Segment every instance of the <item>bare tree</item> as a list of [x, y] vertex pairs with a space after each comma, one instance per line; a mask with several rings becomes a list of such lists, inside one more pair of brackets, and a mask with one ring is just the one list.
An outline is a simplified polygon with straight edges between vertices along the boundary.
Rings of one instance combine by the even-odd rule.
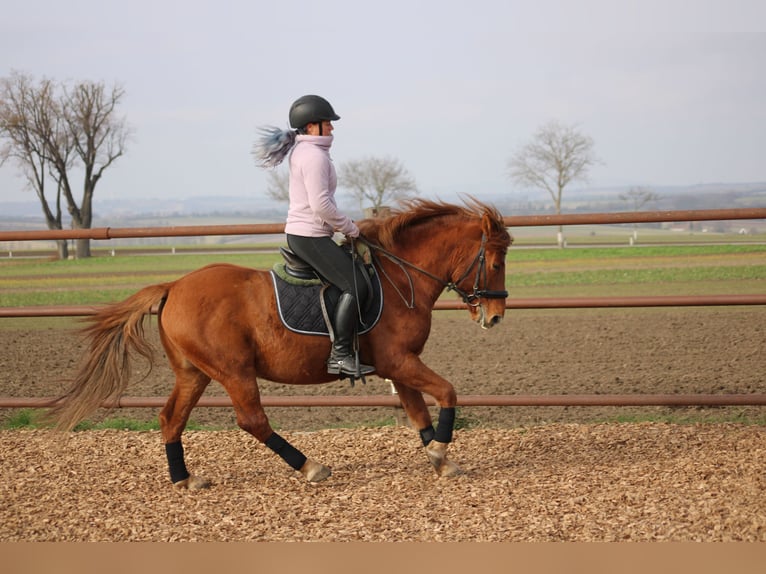
[[266, 192], [268, 196], [275, 200], [287, 202], [289, 201], [289, 172], [285, 171], [279, 171], [273, 170], [268, 173], [268, 182]]
[[[65, 84], [56, 85], [46, 78], [36, 84], [30, 76], [15, 72], [7, 78], [0, 79], [0, 140], [3, 144], [0, 150], [0, 161], [14, 159], [37, 194], [42, 206], [49, 228], [60, 229], [62, 197], [74, 229], [86, 229], [92, 226], [92, 201], [96, 186], [105, 171], [115, 160], [123, 155], [130, 132], [124, 119], [116, 117], [116, 110], [125, 92], [119, 85], [108, 89], [101, 83], [85, 81], [69, 86]], [[78, 203], [71, 180], [73, 169], [83, 169], [82, 195]], [[90, 239], [81, 239], [76, 241], [76, 257], [90, 257]], [[46, 180], [52, 180], [55, 185], [55, 201], [47, 197]], [[66, 256], [66, 247], [59, 244], [59, 256]], [[50, 205], [51, 200], [56, 206], [55, 212]]]
[[[117, 85], [108, 90], [102, 83], [82, 82], [77, 84], [69, 91], [65, 86], [62, 100], [63, 116], [68, 128], [71, 140], [74, 144], [74, 150], [84, 171], [82, 195], [79, 208], [68, 185], [64, 188], [73, 228], [88, 229], [92, 224], [92, 200], [96, 186], [106, 169], [117, 159], [125, 153], [127, 139], [130, 132], [125, 119], [116, 117], [116, 109], [124, 94], [124, 89]], [[90, 257], [90, 241], [86, 239], [77, 240], [76, 253], [78, 257]]]
[[[517, 151], [508, 162], [509, 175], [518, 184], [547, 190], [553, 199], [556, 213], [560, 215], [563, 192], [567, 185], [576, 180], [587, 181], [588, 169], [598, 161], [593, 152], [594, 144], [592, 138], [580, 133], [576, 127], [563, 125], [556, 121], [552, 121], [540, 127], [531, 141]], [[564, 247], [563, 226], [559, 226], [558, 243], [560, 247]]]
[[[14, 73], [8, 78], [0, 79], [0, 165], [10, 160], [16, 163], [30, 188], [34, 190], [41, 204], [47, 227], [52, 230], [62, 229], [62, 184], [53, 176], [54, 190], [48, 197], [49, 188], [45, 185], [51, 181], [49, 175], [57, 174], [46, 148], [49, 141], [61, 141], [61, 156], [69, 166], [71, 153], [54, 94], [55, 88], [50, 80], [44, 79], [35, 85], [29, 77]], [[57, 243], [58, 258], [68, 258], [68, 242], [60, 239]]]
[[[628, 203], [633, 211], [639, 211], [642, 207], [648, 203], [656, 201], [661, 197], [658, 194], [654, 193], [651, 189], [643, 187], [632, 187], [624, 194], [619, 195], [620, 198]], [[634, 223], [633, 235], [631, 243], [637, 241], [638, 235], [638, 224]]]
[[409, 174], [405, 167], [398, 160], [389, 157], [383, 158], [370, 157], [360, 160], [348, 161], [340, 166], [338, 179], [340, 186], [349, 189], [354, 197], [359, 200], [360, 208], [364, 209], [366, 201], [375, 210], [393, 201], [399, 201], [413, 196], [418, 192], [415, 180]]

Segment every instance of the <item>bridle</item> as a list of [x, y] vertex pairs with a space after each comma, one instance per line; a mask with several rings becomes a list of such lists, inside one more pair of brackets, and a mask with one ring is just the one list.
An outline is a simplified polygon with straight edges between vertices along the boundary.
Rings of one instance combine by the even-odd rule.
[[[504, 299], [508, 297], [508, 290], [498, 291], [479, 288], [481, 280], [486, 287], [487, 281], [486, 258], [486, 249], [487, 235], [483, 233], [478, 253], [463, 274], [455, 281], [445, 280], [375, 244], [360, 235], [359, 240], [368, 246], [374, 252], [379, 252], [398, 265], [407, 277], [409, 283], [411, 296], [408, 304], [403, 294], [381, 266], [378, 266], [402, 299], [409, 308], [414, 308], [414, 289], [411, 277], [404, 267], [408, 267], [428, 277], [441, 284], [448, 291], [455, 291], [469, 307], [479, 307], [479, 298], [492, 299]], [[476, 273], [471, 293], [466, 292], [458, 286], [469, 276], [474, 267], [476, 267]]]
[[[445, 284], [447, 291], [455, 291], [463, 300], [467, 305], [475, 307], [480, 304], [476, 302], [479, 298], [492, 299], [504, 299], [508, 297], [508, 290], [501, 291], [482, 289], [478, 289], [481, 278], [486, 287], [487, 281], [486, 256], [485, 256], [487, 237], [483, 232], [479, 251], [471, 264], [457, 281], [453, 282], [449, 282]], [[462, 282], [469, 274], [474, 266], [477, 266], [472, 292], [469, 294], [459, 288], [458, 284]]]

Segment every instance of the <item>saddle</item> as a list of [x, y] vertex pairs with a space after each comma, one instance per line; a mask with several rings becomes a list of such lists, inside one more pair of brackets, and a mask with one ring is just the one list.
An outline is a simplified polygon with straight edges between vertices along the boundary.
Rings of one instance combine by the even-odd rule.
[[[271, 271], [277, 302], [278, 314], [284, 326], [293, 332], [312, 335], [329, 336], [332, 331], [331, 317], [334, 317], [334, 311], [341, 294], [340, 289], [327, 282], [317, 274], [313, 267], [287, 248], [279, 247], [283, 260], [275, 264]], [[366, 301], [360, 302], [362, 314], [358, 331], [360, 336], [373, 328], [380, 318], [383, 306], [383, 299], [379, 276], [372, 264], [366, 264], [355, 258], [355, 264], [363, 271], [362, 275], [367, 282], [369, 295]]]
[[311, 265], [302, 259], [289, 249], [284, 247], [280, 247], [280, 253], [284, 260], [283, 266], [286, 274], [295, 279], [302, 281], [306, 281], [313, 282], [317, 281], [321, 283], [321, 279]]

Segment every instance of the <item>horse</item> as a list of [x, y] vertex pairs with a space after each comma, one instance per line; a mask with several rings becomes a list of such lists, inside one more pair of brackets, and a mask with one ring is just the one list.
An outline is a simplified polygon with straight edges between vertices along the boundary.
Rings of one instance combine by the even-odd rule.
[[[319, 482], [331, 476], [330, 468], [308, 457], [273, 430], [261, 404], [257, 378], [293, 385], [324, 383], [339, 379], [327, 373], [325, 362], [331, 348], [328, 338], [297, 333], [285, 328], [277, 314], [277, 302], [270, 271], [218, 263], [197, 269], [174, 281], [147, 286], [121, 302], [105, 306], [89, 317], [83, 330], [88, 345], [69, 389], [48, 411], [60, 430], [70, 430], [106, 401], [121, 396], [129, 384], [132, 357], [139, 354], [153, 364], [153, 347], [145, 338], [144, 319], [157, 306], [159, 338], [176, 379], [159, 419], [172, 484], [178, 488], [195, 489], [209, 487], [211, 480], [188, 472], [181, 438], [191, 412], [212, 379], [220, 383], [230, 397], [239, 427], [267, 446], [309, 482]], [[463, 472], [447, 455], [453, 436], [457, 398], [455, 387], [419, 359], [429, 336], [433, 306], [444, 290], [454, 291], [465, 301], [471, 319], [487, 330], [501, 322], [506, 310], [505, 261], [512, 239], [498, 210], [471, 197], [459, 205], [421, 199], [408, 200], [384, 219], [359, 220], [360, 238], [372, 249], [385, 303], [376, 326], [358, 337], [359, 356], [364, 363], [374, 365], [378, 376], [391, 380], [412, 427], [418, 431], [428, 459], [439, 477], [451, 477]], [[439, 406], [438, 425], [434, 425], [422, 393], [432, 396]]]

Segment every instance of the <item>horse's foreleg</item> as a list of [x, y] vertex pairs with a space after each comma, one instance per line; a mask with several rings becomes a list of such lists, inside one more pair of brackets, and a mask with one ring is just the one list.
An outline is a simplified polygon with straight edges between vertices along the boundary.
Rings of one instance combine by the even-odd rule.
[[421, 432], [421, 439], [423, 440], [427, 456], [429, 460], [439, 476], [446, 477], [450, 477], [458, 475], [462, 473], [461, 468], [447, 457], [447, 449], [452, 440], [455, 416], [455, 407], [441, 407], [439, 414], [439, 420], [436, 429], [426, 429], [427, 433]]
[[462, 472], [459, 466], [447, 458], [447, 446], [452, 440], [455, 416], [455, 407], [441, 407], [438, 424], [435, 429], [421, 392], [394, 381], [401, 403], [413, 426], [417, 429], [429, 460], [439, 476], [454, 476]]
[[179, 488], [200, 489], [209, 487], [210, 483], [207, 479], [190, 474], [186, 467], [181, 436], [193, 408], [196, 404], [210, 380], [203, 374], [198, 372], [191, 377], [187, 371], [184, 376], [177, 375], [176, 384], [172, 392], [160, 414], [160, 422], [171, 479], [174, 485]]
[[284, 460], [291, 467], [302, 474], [309, 482], [317, 482], [327, 479], [331, 474], [331, 469], [317, 462], [307, 458], [304, 454], [273, 430], [261, 405], [259, 391], [255, 385], [237, 385], [231, 388], [227, 387], [235, 409], [238, 424], [242, 429], [251, 434]]
[[427, 456], [439, 476], [448, 477], [459, 475], [462, 471], [459, 466], [447, 458], [447, 448], [449, 443], [452, 442], [452, 436], [454, 428], [455, 412], [455, 407], [441, 407], [439, 414], [439, 421], [437, 426], [432, 435], [434, 438], [427, 443], [422, 431], [421, 433]]
[[422, 393], [404, 385], [396, 381], [392, 381], [396, 390], [399, 399], [412, 427], [419, 431], [424, 446], [426, 446], [434, 439], [434, 428], [432, 423], [432, 419], [424, 399]]

